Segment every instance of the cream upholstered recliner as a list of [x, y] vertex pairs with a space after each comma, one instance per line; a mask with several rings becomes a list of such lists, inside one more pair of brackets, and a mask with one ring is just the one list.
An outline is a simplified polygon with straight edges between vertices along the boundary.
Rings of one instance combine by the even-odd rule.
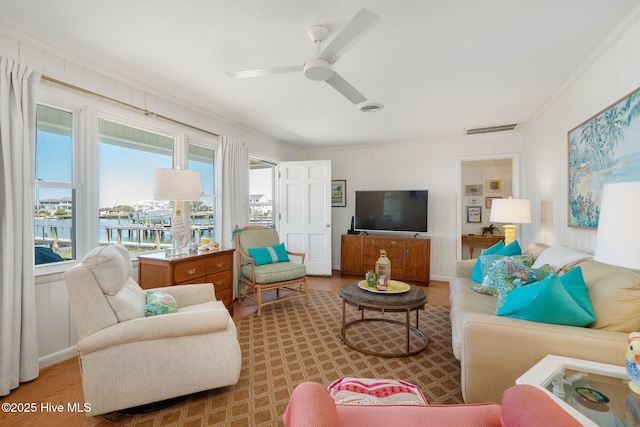
[[215, 300], [213, 284], [183, 285], [156, 289], [170, 294], [176, 301], [179, 311], [175, 313], [145, 317], [145, 292], [131, 277], [132, 269], [130, 255], [122, 245], [95, 248], [77, 265], [64, 274], [72, 312], [75, 320], [79, 341], [77, 346], [80, 363], [85, 401], [91, 405], [90, 416], [143, 405], [214, 388], [236, 384], [241, 370], [241, 354], [236, 327], [223, 303]]

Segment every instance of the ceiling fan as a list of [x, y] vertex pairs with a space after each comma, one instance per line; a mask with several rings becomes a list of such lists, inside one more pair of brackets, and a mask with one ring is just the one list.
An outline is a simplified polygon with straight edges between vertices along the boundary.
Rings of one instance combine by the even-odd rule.
[[330, 31], [327, 27], [320, 25], [313, 26], [307, 31], [309, 36], [316, 45], [317, 53], [306, 61], [302, 66], [288, 66], [228, 72], [228, 76], [234, 79], [264, 76], [274, 74], [297, 72], [303, 72], [308, 79], [319, 81], [325, 81], [354, 104], [359, 104], [367, 100], [364, 96], [333, 69], [333, 64], [363, 35], [378, 22], [380, 16], [363, 7], [325, 48], [321, 50], [321, 43], [329, 37]]

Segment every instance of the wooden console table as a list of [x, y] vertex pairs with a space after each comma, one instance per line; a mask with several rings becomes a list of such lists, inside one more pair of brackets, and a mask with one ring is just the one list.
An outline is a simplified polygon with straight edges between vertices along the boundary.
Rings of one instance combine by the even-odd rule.
[[490, 247], [500, 241], [504, 241], [504, 236], [492, 236], [470, 235], [462, 235], [462, 245], [468, 245], [470, 254], [470, 258], [474, 258], [473, 257], [474, 250], [476, 246], [486, 247]]
[[138, 255], [138, 283], [144, 289], [195, 283], [213, 283], [216, 299], [223, 302], [233, 316], [232, 292], [233, 272], [233, 249], [200, 252], [167, 259], [164, 252], [142, 255]]

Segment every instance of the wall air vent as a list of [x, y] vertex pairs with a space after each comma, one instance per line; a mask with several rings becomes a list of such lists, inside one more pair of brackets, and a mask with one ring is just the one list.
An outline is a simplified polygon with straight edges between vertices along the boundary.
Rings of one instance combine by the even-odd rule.
[[465, 135], [471, 135], [491, 133], [505, 131], [509, 131], [514, 130], [517, 126], [517, 122], [516, 124], [512, 124], [498, 125], [481, 127], [473, 128], [465, 128]]

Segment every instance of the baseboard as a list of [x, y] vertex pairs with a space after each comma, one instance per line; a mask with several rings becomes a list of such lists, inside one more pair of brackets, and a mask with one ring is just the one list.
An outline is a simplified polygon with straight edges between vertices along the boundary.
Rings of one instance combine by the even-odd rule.
[[39, 365], [40, 369], [41, 369], [54, 364], [77, 356], [77, 346], [73, 346], [68, 348], [39, 358]]

